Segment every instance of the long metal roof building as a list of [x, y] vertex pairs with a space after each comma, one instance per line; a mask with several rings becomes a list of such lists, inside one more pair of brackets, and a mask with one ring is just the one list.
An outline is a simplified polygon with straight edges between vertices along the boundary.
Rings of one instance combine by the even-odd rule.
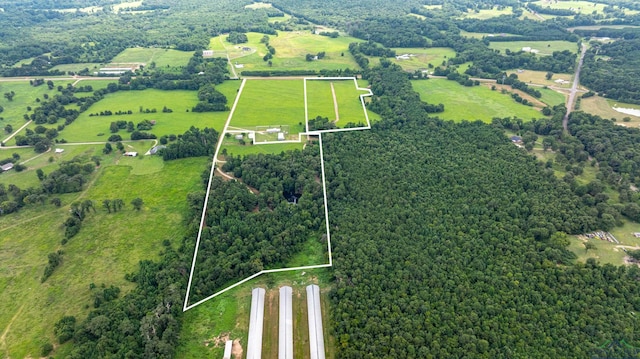
[[306, 287], [307, 294], [308, 314], [309, 330], [310, 352], [310, 359], [325, 359], [325, 353], [321, 311], [320, 300], [320, 288], [316, 285], [310, 285]]
[[292, 300], [292, 288], [288, 286], [284, 286], [280, 288], [279, 307], [279, 354], [278, 359], [293, 359], [293, 323]]
[[252, 302], [250, 316], [250, 320], [246, 359], [261, 359], [263, 330], [265, 293], [265, 289], [261, 288], [254, 288], [252, 291]]

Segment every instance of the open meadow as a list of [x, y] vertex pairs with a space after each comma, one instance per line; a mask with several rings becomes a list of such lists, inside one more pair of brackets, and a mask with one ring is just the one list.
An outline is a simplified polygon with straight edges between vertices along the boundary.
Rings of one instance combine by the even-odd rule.
[[523, 48], [528, 47], [534, 50], [538, 50], [537, 55], [544, 56], [550, 56], [556, 51], [561, 51], [568, 50], [574, 53], [577, 53], [578, 48], [577, 44], [567, 41], [497, 41], [495, 42], [491, 42], [489, 46], [491, 49], [498, 50], [503, 53], [505, 53], [507, 49], [513, 52], [521, 51]]
[[[157, 258], [164, 239], [177, 246], [184, 232], [183, 216], [187, 211], [186, 194], [201, 189], [201, 173], [206, 168], [207, 158], [193, 158], [163, 163], [158, 157], [123, 158], [118, 154], [103, 156], [102, 162], [84, 192], [60, 195], [62, 206], [31, 204], [12, 216], [0, 217], [0, 291], [0, 322], [6, 333], [1, 349], [4, 356], [14, 358], [39, 357], [40, 347], [47, 342], [54, 343], [53, 326], [62, 316], [71, 315], [82, 320], [93, 306], [94, 290], [89, 289], [91, 284], [120, 287], [124, 296], [134, 285], [124, 279], [124, 274], [135, 271], [140, 260]], [[97, 212], [88, 214], [79, 233], [64, 245], [60, 244], [64, 234], [63, 222], [68, 217], [69, 205], [72, 201], [92, 199]], [[61, 249], [64, 253], [62, 263], [45, 283], [39, 283], [49, 254]], [[102, 206], [102, 200], [121, 198], [126, 206], [118, 213], [108, 213]], [[135, 211], [129, 203], [138, 196], [145, 202], [141, 211]], [[100, 153], [99, 147], [84, 147], [84, 156], [89, 157]], [[63, 345], [57, 353], [64, 353], [68, 345]], [[36, 176], [31, 172], [25, 176]]]
[[468, 10], [465, 14], [461, 17], [466, 18], [484, 20], [504, 15], [510, 15], [514, 13], [512, 7], [504, 7], [500, 10], [497, 6], [491, 9]]
[[456, 82], [443, 79], [412, 80], [413, 89], [419, 93], [422, 100], [431, 104], [444, 104], [445, 112], [432, 115], [445, 119], [458, 121], [465, 120], [481, 120], [489, 123], [493, 117], [517, 117], [526, 120], [543, 117], [541, 113], [534, 108], [518, 103], [508, 94], [503, 94], [499, 91], [493, 91], [489, 88], [484, 86], [465, 87]]
[[401, 59], [393, 58], [391, 61], [401, 66], [405, 71], [425, 70], [434, 67], [440, 66], [449, 59], [455, 57], [456, 54], [454, 50], [450, 48], [443, 48], [436, 47], [432, 48], [393, 48], [398, 56], [405, 55], [409, 55], [409, 59]]
[[[580, 110], [609, 119], [615, 118], [617, 120], [616, 124], [632, 127], [640, 127], [640, 116], [636, 116], [616, 111], [613, 107], [621, 108], [640, 109], [638, 105], [624, 103], [604, 98], [598, 95], [581, 100]], [[630, 118], [630, 122], [625, 122], [622, 120], [626, 117]]]
[[[307, 102], [309, 119], [313, 119], [317, 116], [326, 117], [331, 121], [336, 121], [337, 127], [342, 127], [348, 123], [361, 124], [366, 125], [366, 120], [359, 95], [368, 93], [369, 92], [357, 90], [353, 80], [307, 80]], [[337, 106], [338, 113], [337, 115], [334, 106]], [[334, 92], [335, 94], [335, 104], [334, 101]]]
[[[200, 128], [211, 127], [221, 132], [228, 115], [229, 111], [196, 113], [190, 110], [198, 103], [197, 92], [182, 90], [168, 91], [152, 89], [138, 91], [121, 91], [107, 95], [104, 99], [96, 103], [63, 130], [57, 138], [71, 142], [106, 142], [110, 135], [110, 123], [116, 121], [131, 121], [136, 124], [144, 120], [155, 121], [157, 122], [149, 132], [154, 134], [158, 137], [171, 134], [182, 134], [192, 126]], [[229, 104], [233, 102], [240, 82], [234, 81], [228, 81], [215, 87], [226, 96]], [[114, 112], [132, 110], [132, 115], [89, 116], [107, 110]], [[130, 134], [125, 130], [119, 130], [118, 134], [125, 140], [130, 140]], [[164, 106], [174, 111], [170, 113], [162, 113]], [[146, 109], [155, 109], [157, 113], [146, 113]], [[47, 127], [54, 127], [58, 125], [43, 125]], [[30, 128], [35, 128], [36, 124], [31, 124]], [[140, 112], [141, 106], [144, 112]]]
[[[280, 31], [277, 36], [269, 35], [269, 43], [276, 51], [271, 60], [271, 65], [262, 58], [269, 52], [264, 44], [259, 42], [265, 34], [253, 33], [247, 33], [248, 43], [235, 45], [226, 41], [227, 34], [212, 38], [210, 42], [210, 49], [214, 51], [214, 56], [229, 56], [238, 72], [245, 70], [311, 70], [357, 68], [357, 64], [348, 50], [348, 45], [353, 42], [359, 42], [363, 40], [342, 36], [334, 39], [329, 37], [308, 33], [310, 32], [296, 31], [286, 32]], [[306, 54], [315, 54], [325, 51], [325, 57], [319, 60], [306, 61]]]
[[[595, 12], [597, 14], [605, 15], [604, 9], [607, 5], [607, 4], [589, 1], [577, 1], [573, 0], [567, 1], [566, 0], [560, 1], [543, 0], [541, 1], [536, 1], [531, 3], [541, 7], [549, 7], [553, 9], [559, 9], [570, 10], [575, 13], [584, 14], [591, 14]], [[638, 13], [638, 11], [627, 9], [625, 7], [624, 11], [626, 15], [633, 15]]]
[[0, 94], [9, 93], [13, 91], [15, 95], [11, 101], [4, 97], [0, 97], [0, 105], [4, 109], [0, 114], [0, 118], [4, 118], [0, 122], [0, 130], [2, 133], [1, 139], [7, 138], [8, 133], [4, 131], [5, 126], [11, 125], [14, 131], [25, 124], [24, 115], [31, 112], [26, 107], [35, 108], [39, 106], [37, 100], [44, 100], [45, 94], [51, 97], [59, 93], [55, 88], [60, 85], [64, 87], [73, 82], [66, 80], [54, 80], [54, 88], [49, 90], [46, 84], [34, 87], [30, 85], [28, 81], [0, 82]]
[[181, 51], [171, 49], [157, 48], [145, 48], [140, 47], [136, 48], [129, 48], [125, 50], [112, 59], [111, 64], [141, 64], [148, 66], [153, 62], [155, 62], [157, 68], [186, 66], [193, 54], [193, 52]]
[[241, 95], [235, 112], [229, 126], [238, 129], [255, 130], [255, 126], [265, 126], [288, 125], [290, 129], [290, 134], [296, 134], [305, 130], [304, 104], [304, 96], [303, 79], [297, 80], [247, 80]]
[[[519, 80], [529, 84], [529, 83], [550, 86], [569, 89], [571, 88], [571, 82], [573, 78], [573, 74], [563, 73], [554, 73], [551, 78], [552, 79], [547, 80], [546, 77], [547, 72], [543, 71], [523, 70], [506, 70], [507, 75], [513, 74], [515, 73], [518, 77]], [[559, 83], [555, 81], [562, 80], [569, 82], [567, 83]]]

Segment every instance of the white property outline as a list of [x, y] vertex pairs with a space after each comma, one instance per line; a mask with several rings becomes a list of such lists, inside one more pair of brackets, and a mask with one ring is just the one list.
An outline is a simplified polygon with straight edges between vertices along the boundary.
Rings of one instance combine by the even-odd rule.
[[[305, 132], [298, 134], [298, 140], [260, 142], [255, 144], [255, 136], [253, 136], [254, 145], [285, 143], [301, 143], [303, 136], [317, 135], [319, 139], [321, 170], [324, 203], [327, 244], [329, 263], [305, 266], [274, 269], [262, 270], [223, 289], [191, 305], [187, 305], [188, 303], [199, 246], [201, 240], [202, 230], [204, 226], [212, 182], [220, 149], [226, 133], [242, 133], [247, 131], [227, 130], [237, 106], [247, 79], [243, 79], [228, 117], [222, 132], [219, 137], [215, 152], [212, 161], [199, 229], [195, 246], [189, 278], [183, 308], [183, 312], [193, 308], [207, 301], [263, 274], [290, 271], [332, 267], [332, 253], [329, 221], [325, 171], [323, 151], [322, 133], [341, 132], [370, 129], [371, 127], [364, 98], [374, 96], [369, 88], [359, 88], [356, 77], [321, 77], [319, 78], [303, 78], [304, 82]], [[351, 78], [354, 82], [356, 90], [369, 92], [368, 93], [359, 95], [366, 121], [366, 126], [340, 129], [310, 131], [308, 123], [308, 112], [307, 89], [306, 82], [309, 80], [319, 80], [323, 81], [330, 80], [351, 80]]]

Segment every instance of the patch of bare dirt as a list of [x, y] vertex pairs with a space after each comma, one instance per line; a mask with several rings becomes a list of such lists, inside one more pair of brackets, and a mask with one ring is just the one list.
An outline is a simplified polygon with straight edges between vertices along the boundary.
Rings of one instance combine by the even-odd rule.
[[242, 359], [243, 353], [243, 349], [239, 339], [235, 339], [233, 342], [232, 350], [232, 354], [235, 359]]
[[205, 340], [204, 345], [207, 347], [213, 347], [217, 348], [219, 347], [223, 347], [225, 344], [230, 338], [230, 334], [228, 333], [221, 333], [220, 335], [211, 339]]

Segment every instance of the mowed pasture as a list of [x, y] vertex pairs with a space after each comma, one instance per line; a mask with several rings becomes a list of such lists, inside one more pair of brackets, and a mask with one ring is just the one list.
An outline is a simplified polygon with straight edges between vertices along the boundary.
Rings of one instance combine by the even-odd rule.
[[521, 51], [523, 48], [528, 47], [539, 51], [536, 55], [545, 56], [550, 56], [556, 51], [570, 50], [569, 51], [577, 54], [578, 48], [577, 44], [567, 41], [509, 41], [505, 42], [501, 41], [490, 42], [489, 48], [498, 50], [502, 53], [505, 53], [507, 49], [513, 52]]
[[[640, 116], [636, 116], [616, 111], [613, 107], [623, 108], [640, 109], [638, 105], [624, 103], [604, 98], [596, 95], [592, 97], [586, 98], [581, 100], [580, 110], [609, 119], [615, 118], [617, 120], [617, 124], [630, 127], [636, 127], [640, 126]], [[624, 117], [629, 117], [631, 120], [627, 122], [622, 121]]]
[[[235, 45], [226, 41], [227, 35], [222, 35], [211, 39], [210, 46], [217, 56], [224, 56], [228, 54], [233, 63], [243, 66], [235, 71], [252, 70], [312, 70], [331, 69], [358, 68], [357, 64], [349, 52], [348, 47], [350, 43], [363, 41], [351, 37], [341, 36], [335, 39], [302, 31], [280, 32], [277, 36], [269, 35], [269, 44], [277, 50], [271, 61], [271, 66], [262, 58], [268, 53], [265, 44], [259, 42], [265, 34], [253, 33], [247, 33], [248, 43]], [[320, 52], [325, 52], [325, 57], [319, 60], [311, 61], [306, 61], [306, 55], [311, 54], [315, 55]], [[242, 50], [249, 47], [250, 51]]]
[[142, 64], [146, 66], [150, 65], [152, 61], [155, 62], [157, 68], [185, 66], [193, 55], [193, 52], [180, 51], [171, 49], [157, 48], [145, 48], [140, 47], [136, 48], [129, 48], [125, 50], [112, 59], [111, 64]]
[[[519, 80], [528, 83], [550, 86], [570, 89], [573, 76], [573, 74], [565, 73], [554, 73], [551, 79], [547, 80], [546, 77], [547, 73], [546, 71], [542, 71], [524, 70], [520, 72], [517, 70], [508, 70], [505, 72], [509, 75], [515, 73], [518, 77]], [[557, 80], [563, 80], [570, 82], [566, 84], [556, 83]]]
[[515, 102], [509, 94], [503, 94], [499, 91], [493, 91], [485, 86], [464, 87], [456, 82], [443, 79], [412, 80], [413, 89], [419, 93], [422, 100], [432, 104], [444, 103], [445, 111], [434, 115], [444, 119], [457, 121], [466, 120], [481, 120], [489, 123], [493, 117], [517, 117], [526, 120], [543, 117], [539, 111], [531, 107]]
[[[200, 128], [211, 127], [221, 132], [228, 115], [229, 111], [196, 113], [190, 110], [198, 103], [197, 92], [183, 90], [167, 91], [152, 89], [138, 91], [121, 91], [106, 95], [104, 99], [96, 103], [78, 117], [75, 121], [60, 132], [58, 138], [71, 142], [106, 142], [111, 134], [109, 130], [111, 122], [122, 120], [136, 124], [144, 120], [156, 120], [156, 125], [149, 131], [159, 137], [163, 135], [176, 134], [182, 134], [192, 126]], [[215, 87], [227, 97], [230, 107], [233, 102], [240, 82], [234, 81], [228, 81]], [[132, 110], [132, 115], [89, 116], [107, 110], [114, 112]], [[130, 139], [130, 134], [125, 130], [121, 130], [117, 133], [125, 140]], [[157, 113], [150, 113], [140, 112], [140, 107], [144, 109], [156, 109]], [[163, 106], [172, 109], [173, 113], [162, 113]], [[43, 125], [47, 127], [55, 127], [58, 125]], [[35, 128], [36, 124], [31, 124], [29, 128]]]
[[504, 15], [512, 15], [513, 11], [511, 7], [505, 7], [501, 9], [495, 7], [491, 9], [468, 10], [465, 14], [461, 17], [466, 18], [484, 20]]
[[102, 67], [106, 67], [102, 64], [98, 63], [74, 63], [72, 64], [63, 64], [54, 66], [51, 70], [55, 70], [67, 72], [79, 72], [85, 69], [89, 69], [90, 73], [96, 72]]
[[0, 93], [2, 94], [13, 91], [15, 95], [12, 101], [7, 100], [4, 96], [0, 97], [0, 104], [5, 110], [0, 114], [0, 117], [4, 119], [0, 121], [0, 130], [2, 133], [1, 139], [3, 139], [10, 135], [3, 130], [6, 125], [11, 125], [14, 131], [25, 124], [24, 115], [32, 113], [32, 111], [28, 111], [26, 107], [37, 108], [39, 104], [36, 99], [44, 100], [44, 95], [47, 94], [50, 98], [59, 93], [56, 89], [58, 85], [65, 87], [73, 81], [61, 80], [53, 80], [55, 88], [50, 91], [46, 84], [35, 87], [30, 85], [28, 81], [22, 81], [0, 82]]
[[[125, 274], [136, 271], [140, 260], [157, 258], [165, 239], [175, 246], [179, 244], [185, 231], [183, 217], [188, 209], [185, 199], [188, 193], [202, 189], [201, 174], [206, 167], [208, 158], [192, 158], [163, 163], [161, 159], [144, 157], [125, 159], [116, 154], [103, 157], [101, 166], [83, 193], [60, 195], [63, 205], [59, 208], [49, 205], [29, 205], [16, 214], [0, 218], [0, 303], [0, 329], [3, 333], [3, 357], [12, 358], [40, 357], [40, 348], [45, 342], [56, 343], [53, 326], [62, 316], [73, 315], [81, 321], [93, 307], [93, 293], [88, 286], [92, 283], [118, 286], [122, 289], [121, 297], [133, 288], [133, 284], [124, 279]], [[84, 221], [80, 232], [64, 246], [60, 243], [64, 236], [63, 222], [68, 216], [70, 202], [89, 199], [95, 202], [96, 213], [90, 213]], [[45, 283], [39, 283], [47, 261], [47, 255], [60, 249], [64, 251], [62, 263]], [[121, 198], [126, 205], [121, 211], [109, 214], [101, 205], [103, 199]], [[135, 211], [129, 203], [136, 197], [143, 198], [144, 204], [142, 211]], [[100, 154], [100, 147], [86, 148], [85, 157]], [[58, 348], [58, 353], [68, 351], [68, 344]]]
[[[311, 120], [317, 116], [326, 117], [331, 121], [336, 121], [337, 127], [344, 127], [347, 123], [361, 124], [365, 125], [367, 124], [360, 96], [369, 92], [357, 89], [353, 80], [306, 80], [307, 92], [307, 97], [308, 115]], [[338, 111], [337, 118], [336, 116], [335, 106], [337, 106]], [[333, 94], [335, 91], [335, 103]]]
[[462, 36], [472, 38], [476, 38], [480, 39], [484, 37], [495, 37], [510, 36], [508, 37], [517, 36], [521, 36], [519, 35], [507, 33], [498, 33], [500, 34], [486, 33], [469, 32], [462, 30], [461, 29], [460, 34]]
[[292, 134], [296, 134], [305, 130], [304, 97], [303, 79], [295, 80], [247, 80], [244, 87], [229, 126], [253, 131], [258, 126], [265, 126], [288, 125]]
[[433, 47], [435, 48], [393, 48], [398, 56], [408, 54], [410, 59], [400, 59], [392, 58], [391, 61], [401, 66], [404, 70], [408, 71], [425, 70], [430, 68], [429, 64], [434, 67], [440, 66], [449, 59], [455, 57], [456, 53], [453, 49], [449, 48]]
[[[601, 3], [586, 1], [550, 1], [545, 0], [533, 2], [533, 4], [543, 7], [549, 7], [553, 9], [561, 9], [570, 10], [575, 13], [584, 14], [592, 14], [594, 11], [598, 14], [604, 14], [604, 8], [608, 5]], [[638, 14], [638, 11], [628, 9], [624, 9], [624, 12], [628, 15]]]

